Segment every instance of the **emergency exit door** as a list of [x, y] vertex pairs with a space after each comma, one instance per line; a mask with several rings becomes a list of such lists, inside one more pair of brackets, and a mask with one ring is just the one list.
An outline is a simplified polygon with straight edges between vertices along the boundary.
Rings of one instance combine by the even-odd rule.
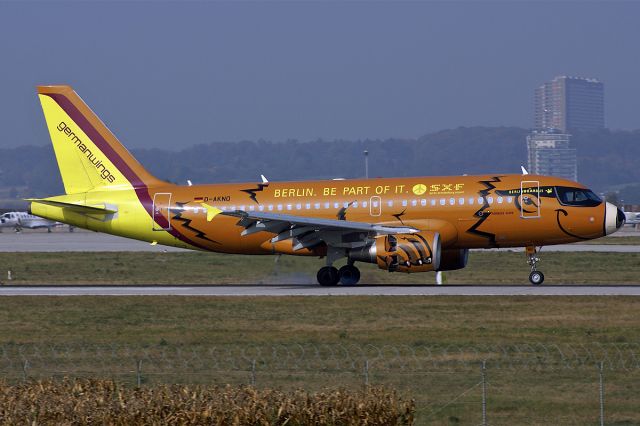
[[171, 229], [170, 216], [171, 197], [172, 193], [155, 193], [153, 201], [153, 231], [165, 231]]
[[370, 215], [373, 216], [380, 216], [381, 214], [382, 203], [381, 198], [380, 196], [372, 196], [370, 199]]
[[520, 188], [520, 194], [518, 198], [520, 208], [521, 218], [526, 219], [540, 218], [540, 208], [541, 202], [539, 181], [521, 181]]

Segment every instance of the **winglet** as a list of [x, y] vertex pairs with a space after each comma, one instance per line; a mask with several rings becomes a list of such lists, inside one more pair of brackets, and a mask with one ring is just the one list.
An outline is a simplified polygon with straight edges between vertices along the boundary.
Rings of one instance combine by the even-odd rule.
[[265, 176], [261, 174], [260, 177], [261, 175], [262, 183], [265, 185], [267, 185], [269, 182]]
[[212, 220], [216, 216], [222, 212], [223, 211], [215, 207], [209, 205], [205, 203], [201, 203], [201, 207], [202, 205], [206, 210], [207, 216], [207, 220], [208, 222]]
[[521, 165], [522, 176], [523, 175], [528, 175], [529, 173], [524, 166]]

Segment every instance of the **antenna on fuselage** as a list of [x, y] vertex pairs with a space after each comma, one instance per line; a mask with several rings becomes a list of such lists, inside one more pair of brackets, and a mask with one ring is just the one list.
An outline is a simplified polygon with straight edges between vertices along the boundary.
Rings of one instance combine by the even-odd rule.
[[528, 175], [529, 173], [524, 166], [521, 165], [522, 176], [523, 175]]
[[193, 185], [191, 181], [192, 180], [187, 180], [187, 182], [188, 186], [192, 186]]

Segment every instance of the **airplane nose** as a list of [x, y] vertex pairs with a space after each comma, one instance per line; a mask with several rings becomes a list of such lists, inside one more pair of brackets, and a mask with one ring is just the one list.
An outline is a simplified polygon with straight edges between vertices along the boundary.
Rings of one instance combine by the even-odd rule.
[[623, 211], [616, 206], [612, 204], [607, 202], [605, 208], [605, 236], [613, 233], [620, 229], [625, 223], [625, 216]]

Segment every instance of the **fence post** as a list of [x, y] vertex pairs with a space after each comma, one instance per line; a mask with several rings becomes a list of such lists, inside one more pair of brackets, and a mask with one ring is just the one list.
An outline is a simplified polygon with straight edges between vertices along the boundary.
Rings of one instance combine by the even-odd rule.
[[482, 425], [487, 426], [487, 409], [486, 411], [487, 406], [486, 395], [486, 362], [487, 361], [483, 360], [481, 366], [481, 372], [482, 394]]
[[368, 387], [369, 385], [369, 363], [368, 359], [365, 359], [364, 366], [364, 381], [365, 387]]
[[26, 359], [25, 359], [22, 364], [23, 380], [25, 382], [27, 382], [28, 377], [27, 374], [27, 370], [29, 366], [28, 360]]
[[256, 384], [256, 360], [254, 359], [252, 360], [251, 371], [251, 384], [254, 388]]
[[600, 426], [604, 426], [605, 422], [604, 421], [604, 382], [603, 365], [603, 361], [600, 361], [598, 365], [599, 369], [599, 391], [600, 413]]
[[138, 360], [137, 362], [136, 369], [136, 378], [137, 386], [139, 387], [141, 386], [142, 376], [141, 378], [142, 370], [142, 360]]

